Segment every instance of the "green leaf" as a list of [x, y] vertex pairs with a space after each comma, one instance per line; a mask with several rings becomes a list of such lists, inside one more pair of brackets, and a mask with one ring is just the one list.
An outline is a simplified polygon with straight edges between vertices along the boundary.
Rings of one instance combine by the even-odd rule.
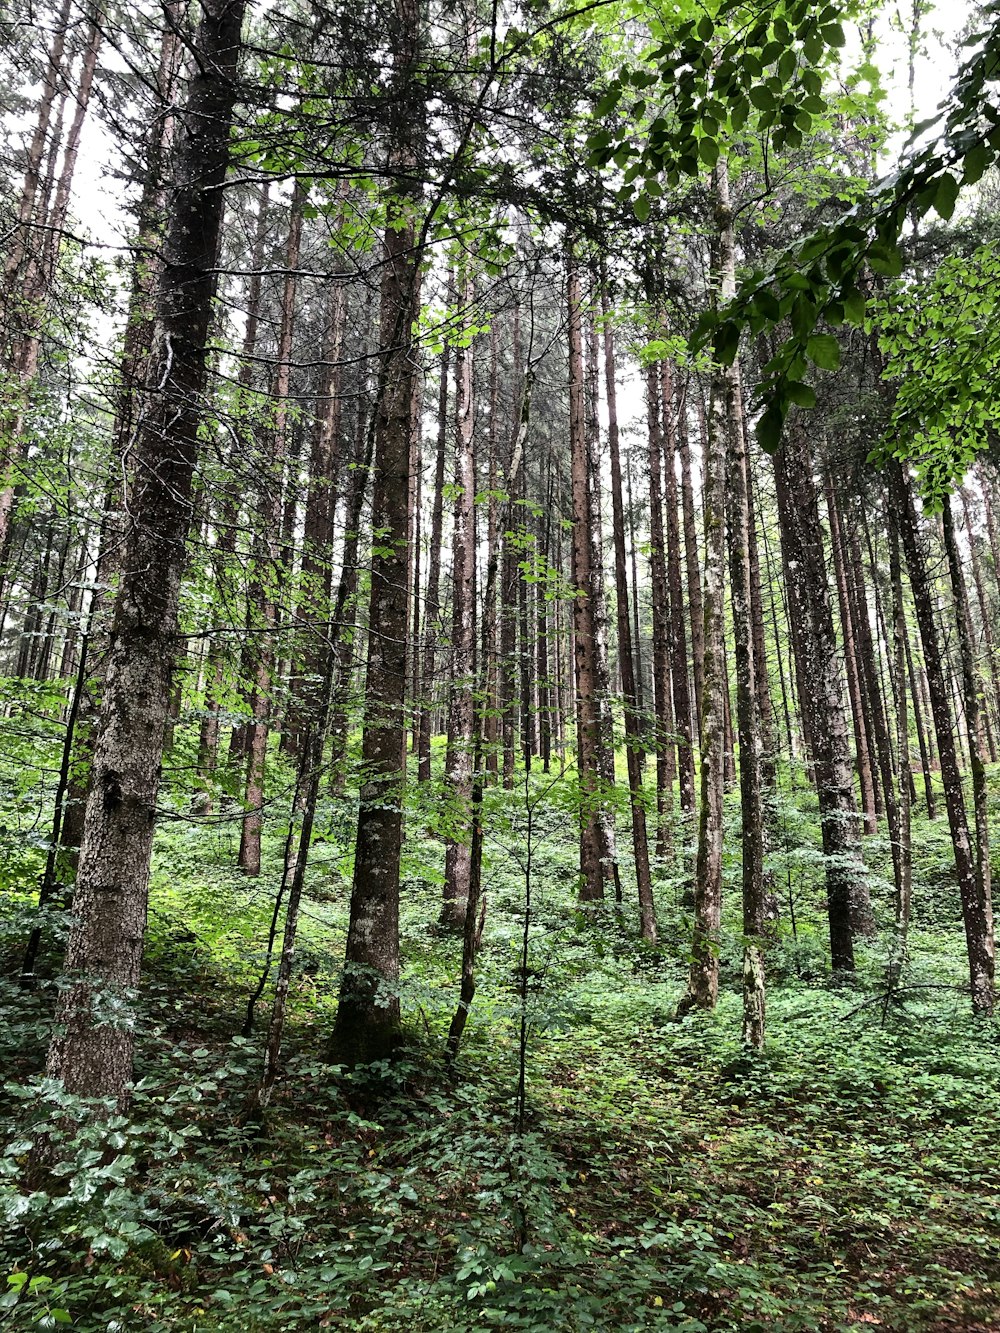
[[756, 436], [762, 448], [766, 453], [773, 454], [780, 446], [783, 430], [785, 415], [785, 407], [777, 401], [772, 401], [761, 416], [756, 427]]
[[808, 338], [806, 346], [806, 353], [810, 360], [818, 367], [825, 370], [834, 371], [839, 368], [841, 360], [840, 347], [836, 338], [829, 334], [815, 334]]
[[939, 180], [934, 199], [934, 207], [938, 214], [947, 222], [952, 216], [959, 191], [959, 182], [948, 172], [944, 172]]
[[651, 204], [649, 196], [643, 193], [638, 195], [633, 199], [632, 204], [633, 212], [637, 220], [641, 223], [645, 223], [649, 217]]
[[791, 402], [803, 408], [813, 408], [816, 404], [816, 394], [812, 387], [804, 383], [790, 380], [785, 386], [788, 397]]
[[977, 145], [966, 154], [963, 163], [964, 171], [962, 184], [973, 184], [979, 180], [990, 165], [994, 155], [985, 145]]
[[852, 325], [859, 326], [864, 322], [866, 303], [865, 295], [859, 290], [854, 288], [849, 291], [842, 293], [842, 301], [846, 318]]

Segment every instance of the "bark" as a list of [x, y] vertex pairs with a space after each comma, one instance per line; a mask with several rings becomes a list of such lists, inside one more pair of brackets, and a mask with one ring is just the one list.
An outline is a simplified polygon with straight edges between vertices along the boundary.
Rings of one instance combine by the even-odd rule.
[[[992, 965], [994, 952], [987, 777], [983, 756], [981, 681], [977, 677], [970, 611], [961, 555], [958, 546], [950, 498], [945, 498], [942, 514], [944, 543], [956, 613], [956, 623], [961, 670], [962, 688], [968, 731], [975, 831], [975, 869], [977, 898], [985, 920], [986, 950]], [[973, 990], [976, 1012], [992, 1012], [992, 985], [989, 1000], [984, 998], [984, 988]]]
[[626, 754], [632, 828], [632, 839], [641, 934], [649, 943], [657, 943], [657, 927], [649, 861], [641, 759], [642, 744], [641, 707], [637, 693], [630, 614], [624, 507], [622, 489], [614, 337], [606, 286], [602, 282], [602, 301], [605, 320], [604, 329], [605, 380], [609, 425], [609, 441], [617, 621], [618, 654], [622, 684]]
[[323, 371], [315, 404], [311, 434], [304, 518], [300, 591], [296, 620], [306, 628], [307, 637], [302, 656], [301, 674], [292, 680], [290, 709], [281, 738], [286, 749], [294, 754], [307, 733], [312, 734], [313, 721], [321, 706], [324, 665], [329, 659], [329, 645], [323, 643], [321, 631], [328, 619], [332, 586], [334, 521], [337, 508], [342, 404], [342, 364], [347, 290], [345, 282], [335, 283], [330, 295], [323, 352]]
[[440, 579], [443, 521], [443, 502], [448, 426], [448, 392], [450, 349], [446, 344], [441, 357], [438, 414], [438, 429], [428, 562], [428, 573], [425, 602], [423, 656], [421, 674], [422, 686], [418, 738], [418, 781], [429, 781], [431, 776], [431, 733], [437, 650], [441, 616], [440, 595]]
[[[473, 386], [473, 346], [457, 349], [455, 383], [455, 460], [452, 559], [451, 671], [445, 780], [450, 828], [446, 846], [445, 878], [441, 922], [447, 929], [462, 929], [465, 923], [471, 867], [470, 851], [474, 713], [475, 635], [476, 472], [474, 448], [475, 400]], [[475, 292], [468, 276], [461, 283], [460, 300], [463, 311], [471, 311]]]
[[832, 479], [827, 472], [825, 484], [830, 535], [843, 638], [846, 673], [855, 737], [856, 764], [859, 780], [865, 834], [876, 834], [878, 826], [871, 758], [865, 708], [862, 702], [862, 688], [855, 640], [854, 619], [847, 581], [843, 533]]
[[795, 419], [774, 461], [782, 541], [787, 560], [790, 615], [799, 628], [803, 681], [799, 704], [808, 711], [815, 779], [820, 806], [833, 968], [849, 970], [854, 966], [854, 935], [872, 930], [868, 888], [860, 852], [849, 744], [842, 692], [841, 671], [831, 609], [816, 486], [813, 475], [811, 454], [801, 422]]
[[909, 636], [907, 633], [905, 646], [910, 693], [913, 706], [915, 730], [917, 734], [923, 781], [925, 801], [928, 817], [931, 821], [937, 817], [937, 807], [927, 735], [923, 720], [922, 707]]
[[661, 366], [664, 453], [663, 460], [666, 565], [670, 607], [670, 630], [669, 645], [675, 734], [677, 738], [677, 763], [680, 808], [686, 825], [694, 821], [695, 810], [694, 751], [691, 724], [692, 715], [688, 671], [688, 658], [678, 516], [678, 498], [675, 465], [675, 431], [673, 409], [673, 387], [670, 363], [664, 361]]
[[652, 606], [652, 662], [654, 718], [653, 748], [656, 758], [656, 851], [659, 858], [666, 856], [669, 845], [669, 816], [672, 804], [673, 769], [670, 748], [671, 716], [669, 706], [671, 630], [671, 610], [663, 526], [661, 385], [658, 367], [654, 363], [647, 368], [646, 379], [648, 422], [648, 466], [650, 501], [650, 567]]
[[687, 406], [687, 392], [677, 415], [678, 452], [681, 468], [681, 492], [686, 574], [694, 682], [695, 728], [699, 736], [701, 727], [701, 704], [704, 682], [704, 622], [693, 481]]
[[137, 213], [137, 236], [132, 262], [132, 280], [111, 438], [111, 477], [103, 501], [93, 593], [88, 618], [90, 676], [80, 702], [75, 755], [62, 832], [64, 846], [78, 850], [83, 837], [84, 814], [90, 786], [95, 724], [108, 664], [109, 634], [108, 595], [118, 570], [124, 542], [122, 485], [134, 478], [134, 457], [129, 446], [144, 423], [149, 406], [144, 390], [156, 321], [156, 294], [161, 272], [160, 253], [166, 215], [166, 166], [174, 135], [176, 90], [182, 49], [179, 33], [180, 0], [172, 0], [165, 10], [166, 26], [162, 39], [156, 85], [157, 114], [145, 147], [142, 190]]
[[254, 621], [258, 647], [247, 750], [248, 760], [244, 797], [245, 813], [242, 826], [238, 863], [245, 874], [253, 878], [260, 874], [265, 768], [270, 716], [273, 655], [271, 636], [277, 616], [276, 600], [284, 571], [282, 475], [288, 450], [287, 418], [298, 267], [305, 195], [301, 182], [296, 182], [290, 208], [277, 356], [272, 393], [275, 415], [273, 433], [268, 436], [269, 454], [265, 462], [252, 560], [253, 576], [248, 597], [255, 610]]
[[941, 771], [944, 798], [952, 841], [966, 938], [973, 1012], [991, 1014], [994, 1002], [994, 949], [992, 915], [988, 882], [978, 873], [971, 842], [951, 707], [934, 610], [933, 597], [910, 484], [900, 463], [893, 459], [888, 468], [890, 496], [900, 531], [922, 644]]
[[579, 270], [570, 246], [567, 257], [568, 281], [570, 434], [573, 519], [571, 565], [574, 591], [573, 612], [577, 739], [577, 759], [580, 811], [580, 901], [598, 901], [604, 898], [604, 876], [601, 807], [601, 719], [597, 694], [598, 686], [596, 636], [594, 614], [590, 527], [592, 522], [584, 397], [582, 311]]
[[907, 955], [908, 936], [912, 902], [912, 855], [909, 733], [907, 707], [907, 631], [900, 563], [899, 536], [895, 515], [890, 504], [887, 508], [890, 533], [890, 577], [893, 619], [893, 672], [895, 680], [896, 711], [897, 791], [895, 827], [892, 831], [894, 842], [894, 871], [896, 936], [889, 974], [890, 984], [896, 984]]
[[416, 244], [415, 216], [421, 188], [413, 170], [424, 121], [423, 97], [414, 76], [421, 38], [420, 10], [413, 0], [397, 0], [392, 54], [394, 99], [390, 141], [388, 204], [396, 225], [385, 228], [380, 329], [380, 380], [376, 411], [372, 528], [379, 534], [372, 556], [366, 696], [362, 743], [363, 767], [345, 968], [333, 1037], [337, 1058], [359, 1064], [386, 1057], [396, 1044], [399, 1027], [399, 899], [407, 669], [407, 509], [413, 422], [413, 380], [419, 369], [411, 329], [418, 312], [421, 253]]
[[49, 1051], [48, 1073], [72, 1093], [128, 1102], [134, 1035], [131, 996], [138, 984], [145, 927], [150, 854], [178, 618], [179, 587], [192, 508], [191, 493], [206, 372], [205, 357], [219, 249], [223, 178], [227, 170], [244, 0], [204, 0], [195, 46], [198, 56], [184, 108], [157, 304], [157, 332], [148, 383], [148, 413], [134, 443], [137, 465], [131, 490], [108, 668], [65, 964], [68, 984], [58, 1000], [56, 1032]]
[[[983, 646], [985, 651], [987, 669], [992, 687], [992, 706], [994, 722], [1000, 722], [1000, 676], [998, 672], [998, 661], [993, 631], [992, 616], [978, 544], [973, 533], [971, 507], [967, 487], [960, 490], [965, 528], [969, 545], [971, 564], [979, 611]], [[984, 697], [983, 706], [983, 718], [988, 727], [987, 736], [991, 763], [997, 761], [997, 750], [995, 739], [989, 726], [991, 701]]]
[[[860, 676], [868, 706], [868, 734], [881, 785], [876, 787], [876, 807], [882, 807], [892, 818], [892, 806], [895, 799], [892, 772], [892, 748], [881, 671], [882, 654], [872, 635], [871, 618], [856, 528], [848, 525], [846, 533], [846, 568], [848, 587], [856, 630], [859, 655]], [[880, 629], [882, 620], [876, 561], [869, 541], [871, 584], [875, 598], [876, 626]]]

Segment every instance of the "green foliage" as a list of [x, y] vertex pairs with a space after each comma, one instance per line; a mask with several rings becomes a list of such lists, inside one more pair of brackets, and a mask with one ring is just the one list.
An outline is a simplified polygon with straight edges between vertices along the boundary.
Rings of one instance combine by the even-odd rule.
[[[234, 1037], [259, 968], [279, 870], [283, 828], [269, 824], [263, 877], [253, 884], [232, 873], [233, 831], [192, 822], [160, 826], [139, 1037], [138, 1085], [130, 1114], [95, 1123], [55, 1084], [35, 1074], [47, 1035], [53, 991], [0, 984], [8, 1142], [0, 1161], [1, 1251], [14, 1327], [56, 1326], [64, 1310], [79, 1333], [346, 1328], [359, 1331], [519, 1328], [544, 1333], [594, 1328], [851, 1333], [869, 1325], [916, 1333], [952, 1318], [990, 1326], [999, 1312], [1000, 1242], [992, 1148], [1000, 1101], [995, 1026], [968, 1018], [960, 987], [963, 951], [945, 825], [916, 821], [916, 931], [901, 990], [887, 998], [882, 987], [889, 932], [864, 952], [855, 984], [831, 986], [827, 974], [822, 855], [815, 799], [795, 769], [782, 770], [769, 863], [782, 908], [777, 940], [769, 947], [769, 1044], [765, 1057], [750, 1060], [739, 1044], [740, 919], [731, 894], [719, 943], [723, 995], [718, 1013], [672, 1020], [685, 975], [691, 924], [679, 902], [683, 881], [664, 876], [657, 891], [663, 948], [638, 940], [631, 905], [583, 910], [575, 903], [577, 791], [572, 769], [487, 791], [485, 885], [489, 907], [475, 999], [459, 1062], [448, 1072], [440, 1055], [455, 1000], [456, 941], [436, 931], [443, 857], [435, 790], [409, 785], [401, 928], [405, 965], [399, 995], [410, 1026], [410, 1047], [399, 1063], [351, 1072], [325, 1062], [345, 933], [353, 803], [325, 798], [311, 859], [286, 1054], [266, 1124], [246, 1117], [260, 1065], [260, 1037]], [[875, 901], [889, 925], [888, 847], [868, 841]], [[521, 1017], [527, 1021], [527, 1124], [518, 1135], [514, 1117]], [[727, 806], [726, 882], [739, 880], [738, 805]], [[533, 900], [526, 974], [521, 969], [529, 809]], [[14, 952], [25, 920], [8, 896], [2, 941]]]
[[914, 128], [912, 142], [927, 138], [926, 146], [914, 148], [901, 167], [872, 187], [842, 218], [780, 254], [768, 270], [758, 270], [745, 280], [729, 309], [705, 316], [694, 340], [697, 348], [712, 344], [720, 361], [732, 362], [743, 329], [758, 333], [787, 321], [791, 329], [766, 367], [759, 395], [767, 405], [758, 425], [758, 436], [765, 450], [777, 448], [787, 412], [794, 402], [809, 353], [809, 343], [820, 325], [862, 324], [869, 291], [868, 271], [884, 278], [898, 278], [904, 270], [900, 239], [908, 220], [925, 217], [932, 209], [946, 221], [952, 217], [960, 190], [978, 182], [1000, 153], [1000, 111], [995, 90], [1000, 73], [1000, 4], [993, 0], [978, 11], [979, 29], [966, 43], [972, 49], [938, 115]]
[[931, 507], [938, 507], [960, 482], [980, 450], [984, 449], [994, 421], [994, 387], [1000, 367], [1000, 339], [996, 297], [1000, 263], [996, 245], [986, 245], [967, 257], [954, 255], [943, 260], [930, 280], [916, 284], [899, 283], [871, 305], [867, 328], [876, 333], [886, 358], [885, 378], [893, 387], [892, 419], [884, 440], [873, 456], [876, 462], [888, 456], [903, 458], [917, 466], [922, 494]]

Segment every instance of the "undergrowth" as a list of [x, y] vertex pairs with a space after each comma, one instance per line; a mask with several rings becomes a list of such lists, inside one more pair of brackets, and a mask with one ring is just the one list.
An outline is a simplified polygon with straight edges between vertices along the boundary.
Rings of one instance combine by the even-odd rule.
[[[863, 949], [857, 978], [834, 984], [825, 965], [821, 872], [808, 796], [785, 798], [793, 835], [773, 846], [770, 866], [784, 913], [771, 953], [767, 1053], [752, 1059], [740, 1046], [738, 903], [730, 901], [720, 951], [723, 993], [717, 1012], [675, 1020], [690, 932], [677, 882], [660, 884], [661, 949], [639, 942], [631, 904], [584, 913], [574, 904], [574, 835], [558, 800], [538, 811], [528, 973], [519, 968], [525, 890], [518, 804], [497, 792], [486, 874], [488, 913], [477, 996], [459, 1060], [449, 1069], [441, 1055], [457, 991], [459, 944], [436, 930], [443, 848], [411, 811], [402, 914], [407, 1045], [394, 1063], [352, 1072], [327, 1061], [349, 898], [351, 807], [330, 803], [314, 848], [283, 1069], [265, 1124], [248, 1115], [270, 992], [265, 988], [253, 1035], [241, 1036], [247, 999], [264, 964], [266, 931], [279, 875], [281, 829], [272, 829], [265, 875], [253, 884], [233, 872], [229, 826], [166, 822], [158, 835], [135, 1094], [131, 1112], [96, 1125], [41, 1072], [56, 981], [26, 991], [8, 979], [0, 992], [7, 1141], [2, 1159], [1, 1318], [11, 1328], [71, 1326], [82, 1333], [310, 1330], [640, 1330], [703, 1333], [993, 1330], [1000, 1326], [1000, 1185], [996, 1149], [1000, 1104], [999, 1028], [965, 1013], [962, 940], [938, 826], [917, 826], [917, 926], [901, 990], [884, 994], [889, 929]], [[12, 962], [25, 935], [32, 884], [28, 874], [6, 897], [0, 946]], [[867, 848], [883, 926], [891, 924], [884, 844]], [[524, 1128], [516, 1115], [522, 1004], [528, 1020]], [[56, 913], [48, 924], [51, 978], [63, 922]]]

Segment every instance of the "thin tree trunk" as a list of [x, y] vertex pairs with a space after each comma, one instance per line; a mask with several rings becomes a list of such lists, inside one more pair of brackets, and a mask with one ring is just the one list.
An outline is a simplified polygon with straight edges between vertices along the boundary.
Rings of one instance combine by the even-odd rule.
[[871, 758], [865, 710], [862, 703], [862, 689], [855, 640], [854, 620], [847, 582], [843, 534], [832, 478], [828, 471], [825, 478], [825, 486], [833, 561], [842, 628], [846, 673], [855, 737], [856, 764], [860, 783], [861, 802], [865, 834], [876, 834], [878, 826]]
[[852, 970], [854, 965], [854, 935], [871, 933], [872, 925], [868, 888], [860, 853], [849, 744], [842, 692], [841, 673], [830, 605], [820, 518], [810, 450], [800, 422], [795, 420], [774, 460], [783, 544], [786, 548], [791, 614], [801, 631], [803, 686], [800, 702], [809, 712], [813, 760], [823, 836], [832, 962], [834, 969]]
[[648, 422], [648, 463], [650, 502], [650, 567], [652, 602], [652, 645], [654, 724], [654, 750], [656, 758], [656, 854], [663, 859], [669, 848], [669, 819], [672, 803], [673, 770], [670, 753], [671, 716], [667, 705], [670, 681], [671, 609], [663, 526], [662, 459], [662, 397], [659, 371], [654, 363], [647, 368], [646, 379]]
[[276, 597], [281, 584], [285, 553], [283, 546], [282, 472], [288, 450], [287, 407], [290, 382], [292, 345], [305, 189], [297, 180], [290, 206], [280, 324], [272, 398], [275, 411], [275, 422], [261, 490], [261, 511], [253, 551], [254, 578], [249, 596], [256, 609], [255, 624], [259, 637], [248, 741], [248, 762], [244, 796], [245, 814], [243, 819], [238, 864], [245, 874], [253, 878], [260, 874], [266, 751], [269, 731], [274, 650], [270, 641], [277, 615]]
[[570, 244], [567, 255], [569, 338], [569, 395], [573, 520], [572, 541], [573, 623], [574, 628], [578, 782], [580, 807], [580, 901], [600, 901], [604, 895], [603, 841], [601, 819], [601, 724], [599, 708], [591, 558], [589, 467], [585, 413], [581, 290], [577, 263]]
[[[455, 467], [452, 551], [452, 608], [451, 663], [446, 768], [445, 773], [450, 831], [447, 841], [441, 924], [448, 929], [462, 929], [465, 922], [471, 867], [470, 846], [473, 755], [475, 663], [476, 469], [474, 447], [475, 401], [474, 397], [473, 344], [457, 348], [455, 372]], [[471, 278], [465, 274], [460, 284], [459, 301], [467, 319], [470, 315], [475, 295]]]
[[450, 348], [446, 343], [441, 356], [438, 413], [438, 427], [428, 562], [428, 574], [425, 602], [423, 656], [421, 673], [422, 695], [420, 706], [418, 741], [418, 781], [429, 781], [431, 776], [431, 737], [433, 708], [436, 686], [436, 656], [441, 617], [440, 594], [440, 578], [443, 524], [443, 505], [448, 427], [448, 388], [450, 365]]
[[642, 733], [640, 710], [636, 684], [629, 601], [624, 508], [622, 490], [614, 337], [606, 285], [603, 281], [601, 290], [604, 318], [605, 385], [608, 413], [617, 621], [618, 652], [622, 684], [627, 771], [629, 785], [633, 851], [642, 937], [651, 943], [657, 943], [657, 927], [649, 861], [641, 761]]
[[991, 1014], [994, 1003], [994, 944], [988, 880], [984, 880], [973, 856], [950, 702], [935, 619], [931, 586], [920, 540], [918, 522], [911, 489], [900, 462], [892, 460], [888, 469], [890, 495], [900, 530], [921, 637], [941, 769], [944, 797], [952, 841], [966, 936], [973, 1012]]

